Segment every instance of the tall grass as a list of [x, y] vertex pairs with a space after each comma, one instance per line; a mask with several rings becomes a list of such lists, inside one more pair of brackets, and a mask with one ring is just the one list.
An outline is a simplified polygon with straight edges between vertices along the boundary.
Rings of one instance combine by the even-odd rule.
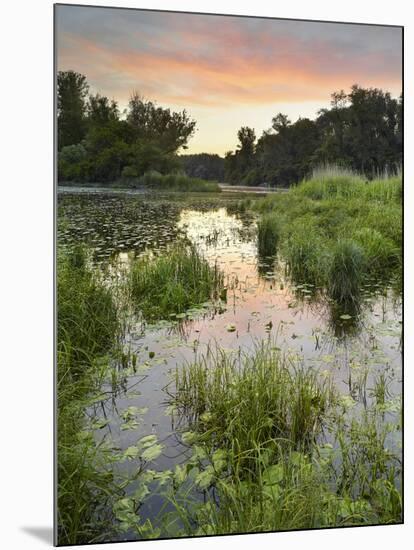
[[229, 355], [220, 349], [201, 357], [199, 361], [177, 371], [175, 403], [183, 414], [188, 414], [192, 423], [202, 422], [203, 429], [212, 430], [209, 435], [214, 447], [225, 448], [234, 454], [235, 468], [255, 472], [259, 457], [263, 451], [277, 453], [280, 447], [286, 447], [292, 450], [306, 450], [311, 442], [316, 439], [322, 428], [325, 414], [333, 397], [333, 389], [326, 380], [321, 381], [311, 369], [305, 369], [293, 364], [281, 356], [279, 349], [264, 342], [258, 345], [253, 355], [246, 355], [239, 359]]
[[329, 263], [329, 259], [325, 241], [319, 232], [304, 224], [300, 225], [296, 224], [294, 230], [283, 247], [284, 255], [287, 265], [289, 273], [296, 282], [312, 284], [319, 287], [324, 285], [326, 281], [326, 274]]
[[[358, 421], [348, 416], [341, 398], [333, 388], [329, 379], [322, 379], [311, 369], [286, 359], [272, 341], [258, 345], [253, 356], [230, 356], [222, 350], [209, 351], [196, 361], [176, 373], [176, 390], [172, 399], [180, 414], [188, 419], [190, 431], [183, 434], [183, 439], [193, 448], [193, 457], [185, 468], [176, 470], [170, 500], [174, 504], [184, 534], [213, 534], [268, 531], [333, 526], [401, 522], [401, 498], [398, 486], [401, 480], [401, 466], [396, 456], [387, 449], [387, 440], [394, 427], [384, 422], [379, 408], [368, 409]], [[188, 487], [182, 499], [177, 489], [177, 478], [204, 491], [204, 503], [191, 499]]]
[[58, 536], [59, 544], [74, 544], [92, 541], [95, 536], [104, 534], [108, 528], [103, 509], [111, 493], [117, 493], [112, 472], [106, 468], [104, 455], [90, 433], [85, 432], [85, 410], [89, 400], [98, 392], [108, 369], [108, 360], [104, 357], [116, 343], [120, 325], [117, 309], [110, 290], [106, 288], [98, 275], [88, 267], [86, 250], [77, 247], [70, 253], [58, 254], [57, 279], [57, 298], [58, 320], [57, 345], [57, 440], [58, 484], [57, 490]]
[[271, 226], [272, 218], [280, 223], [279, 233], [282, 237], [278, 244], [291, 276], [295, 281], [306, 282], [322, 287], [342, 306], [358, 299], [361, 283], [374, 280], [383, 281], [400, 280], [402, 260], [402, 207], [401, 203], [402, 189], [401, 175], [389, 177], [378, 177], [374, 180], [368, 181], [352, 171], [339, 167], [326, 166], [315, 170], [310, 178], [283, 195], [274, 194], [256, 202], [253, 207], [262, 214], [258, 225]]
[[73, 355], [70, 359], [73, 368], [89, 363], [91, 358], [107, 352], [115, 342], [119, 329], [119, 321], [115, 304], [111, 291], [102, 282], [98, 274], [87, 267], [87, 251], [81, 247], [77, 247], [69, 254], [61, 254], [58, 260], [57, 294], [58, 298], [58, 332], [57, 336], [58, 346], [64, 346], [66, 355], [69, 351]]
[[351, 240], [340, 240], [335, 245], [332, 252], [332, 258], [328, 274], [328, 294], [339, 304], [346, 307], [349, 304], [357, 304], [360, 300], [361, 287], [365, 270], [366, 262], [363, 250], [358, 244]]
[[216, 193], [221, 192], [221, 187], [215, 182], [208, 181], [198, 178], [190, 177], [183, 174], [171, 174], [163, 175], [157, 172], [152, 171], [145, 174], [138, 180], [140, 184], [150, 189], [166, 191], [193, 192], [212, 192]]
[[280, 239], [281, 229], [281, 225], [279, 219], [275, 216], [270, 214], [268, 215], [263, 215], [258, 222], [258, 251], [260, 256], [265, 257], [272, 256], [276, 254]]
[[401, 175], [386, 177], [379, 176], [370, 182], [365, 178], [357, 173], [349, 169], [333, 165], [315, 168], [311, 177], [307, 180], [301, 183], [295, 190], [296, 194], [304, 195], [315, 200], [322, 200], [330, 198], [337, 198], [348, 199], [356, 197], [383, 202], [401, 202], [402, 196], [402, 180]]
[[206, 259], [201, 256], [193, 245], [182, 243], [174, 246], [161, 255], [156, 257], [144, 256], [136, 260], [131, 267], [129, 277], [129, 288], [131, 297], [137, 307], [141, 311], [144, 318], [151, 321], [166, 318], [173, 314], [181, 314], [191, 307], [199, 305], [213, 297], [217, 297], [223, 285], [223, 275], [216, 265], [211, 267]]

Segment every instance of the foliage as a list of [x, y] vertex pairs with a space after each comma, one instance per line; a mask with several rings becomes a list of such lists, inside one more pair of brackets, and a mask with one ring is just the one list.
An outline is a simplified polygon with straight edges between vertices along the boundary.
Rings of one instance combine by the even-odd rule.
[[[400, 492], [401, 468], [398, 457], [388, 450], [386, 441], [397, 425], [384, 422], [378, 400], [362, 414], [360, 420], [350, 419], [342, 396], [332, 389], [329, 380], [321, 378], [311, 369], [289, 361], [270, 340], [257, 346], [254, 354], [237, 357], [219, 349], [214, 353], [210, 352], [176, 373], [176, 391], [172, 400], [179, 413], [188, 419], [190, 431], [183, 433], [182, 439], [194, 452], [185, 469], [176, 469], [170, 499], [177, 511], [166, 518], [169, 525], [180, 522], [182, 534], [190, 535], [273, 531], [303, 528], [401, 522], [402, 509]], [[204, 505], [189, 497], [189, 489], [182, 497], [178, 488], [180, 483], [191, 484], [204, 491]], [[378, 379], [374, 389], [376, 395], [383, 395], [382, 384]]]
[[227, 152], [225, 159], [225, 173], [226, 181], [237, 184], [257, 185], [262, 184], [285, 187], [290, 186], [299, 182], [310, 175], [314, 167], [323, 164], [338, 164], [350, 170], [355, 170], [363, 174], [365, 179], [372, 179], [388, 170], [389, 175], [396, 174], [402, 161], [402, 95], [398, 100], [391, 97], [389, 93], [375, 88], [364, 89], [354, 84], [347, 95], [343, 90], [332, 93], [331, 109], [322, 109], [315, 120], [300, 117], [294, 124], [284, 114], [280, 113], [273, 117], [271, 128], [265, 131], [254, 146], [254, 133], [253, 129], [240, 128], [238, 135], [241, 144], [235, 152]]
[[[185, 149], [188, 140], [194, 133], [196, 124], [185, 111], [177, 112], [158, 106], [153, 102], [144, 100], [135, 92], [131, 97], [128, 108], [126, 120], [121, 120], [117, 102], [99, 94], [88, 95], [88, 87], [85, 76], [71, 71], [58, 73], [58, 180], [94, 183], [112, 183], [131, 173], [138, 177], [151, 170], [156, 170], [163, 174], [177, 171], [181, 167], [177, 154], [180, 149]], [[81, 156], [68, 154], [67, 146], [75, 146], [83, 151]]]
[[157, 257], [143, 256], [137, 259], [131, 267], [129, 278], [129, 286], [131, 297], [136, 307], [141, 311], [144, 318], [149, 321], [168, 318], [173, 314], [182, 314], [191, 307], [201, 304], [218, 294], [223, 285], [223, 276], [216, 266], [210, 267], [207, 261], [199, 254], [194, 246], [182, 243], [168, 250], [163, 254]]
[[280, 237], [281, 227], [279, 219], [271, 214], [269, 215], [265, 215], [261, 217], [258, 223], [258, 252], [261, 257], [268, 257], [273, 255], [276, 253]]
[[136, 181], [137, 185], [156, 190], [168, 191], [191, 192], [221, 192], [221, 188], [217, 183], [187, 176], [183, 174], [171, 174], [163, 175], [155, 171], [151, 171], [146, 173]]
[[180, 160], [183, 170], [187, 176], [192, 177], [201, 178], [207, 180], [224, 181], [224, 159], [216, 154], [200, 153], [202, 154], [192, 154], [180, 155]]
[[274, 219], [281, 227], [282, 238], [279, 247], [285, 260], [289, 274], [296, 282], [309, 283], [326, 290], [338, 304], [349, 306], [359, 298], [361, 285], [373, 279], [384, 281], [400, 280], [402, 261], [402, 247], [401, 176], [378, 178], [368, 183], [356, 173], [340, 167], [329, 166], [315, 170], [314, 175], [287, 193], [270, 195], [254, 203], [254, 208], [262, 213], [260, 223]]
[[58, 149], [68, 145], [79, 144], [84, 137], [86, 130], [86, 100], [89, 88], [85, 76], [73, 71], [59, 71], [57, 78], [57, 106], [58, 128]]

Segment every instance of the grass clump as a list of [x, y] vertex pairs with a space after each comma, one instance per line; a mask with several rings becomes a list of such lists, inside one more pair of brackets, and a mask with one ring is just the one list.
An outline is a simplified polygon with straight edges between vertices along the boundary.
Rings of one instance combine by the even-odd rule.
[[213, 352], [187, 367], [177, 372], [175, 402], [182, 413], [189, 415], [192, 424], [200, 422], [212, 428], [210, 436], [214, 447], [225, 448], [233, 453], [236, 468], [248, 472], [257, 472], [261, 453], [276, 453], [282, 448], [305, 451], [311, 442], [315, 440], [322, 429], [324, 420], [334, 393], [328, 382], [319, 380], [315, 372], [291, 364], [281, 356], [279, 349], [265, 342], [257, 346], [253, 356], [246, 355], [239, 359], [220, 350]]
[[[176, 519], [182, 525], [180, 534], [197, 535], [287, 530], [292, 529], [401, 522], [402, 507], [399, 486], [401, 479], [401, 466], [397, 457], [389, 448], [389, 437], [395, 427], [384, 421], [382, 410], [374, 404], [357, 420], [348, 415], [347, 402], [333, 388], [329, 378], [322, 378], [313, 371], [294, 361], [288, 362], [273, 342], [269, 341], [258, 346], [252, 355], [230, 355], [222, 350], [206, 352], [200, 359], [176, 372], [176, 390], [172, 400], [179, 414], [187, 419], [190, 431], [183, 433], [183, 441], [192, 448], [194, 454], [187, 465], [175, 469], [170, 500], [176, 508]], [[204, 492], [204, 502], [190, 497], [189, 484]], [[177, 489], [178, 479], [186, 485], [185, 495], [181, 498]], [[168, 520], [172, 526], [175, 520], [172, 514]]]
[[372, 228], [365, 227], [355, 230], [352, 237], [363, 249], [365, 254], [367, 271], [371, 274], [386, 274], [399, 265], [399, 253], [397, 247], [390, 238], [384, 236], [378, 231]]
[[281, 234], [281, 225], [279, 219], [273, 214], [264, 214], [258, 222], [258, 251], [260, 256], [265, 257], [272, 256], [276, 254]]
[[326, 243], [320, 233], [305, 225], [300, 226], [297, 224], [294, 230], [283, 247], [284, 255], [289, 273], [296, 282], [312, 284], [316, 286], [323, 286], [325, 283], [328, 260]]
[[58, 299], [58, 332], [57, 336], [58, 346], [64, 346], [66, 353], [71, 352], [73, 356], [71, 362], [74, 368], [82, 364], [88, 364], [92, 358], [107, 352], [115, 342], [119, 328], [119, 323], [116, 305], [111, 290], [105, 286], [97, 273], [87, 267], [87, 251], [81, 247], [77, 247], [69, 253], [61, 255], [58, 261], [57, 293]]
[[171, 248], [159, 256], [154, 257], [144, 256], [135, 261], [131, 268], [129, 278], [129, 290], [136, 307], [141, 311], [144, 318], [150, 321], [168, 318], [173, 314], [182, 314], [192, 306], [196, 306], [210, 299], [218, 296], [220, 290], [223, 286], [224, 278], [217, 266], [211, 267], [206, 259], [199, 254], [195, 246], [182, 243]]
[[329, 295], [340, 305], [345, 307], [350, 304], [357, 304], [360, 300], [361, 287], [366, 267], [366, 261], [363, 249], [358, 244], [348, 238], [337, 242], [332, 251], [332, 257], [329, 269], [327, 286]]
[[[263, 224], [277, 218], [280, 222], [280, 238], [279, 247], [291, 278], [297, 282], [318, 285], [341, 306], [348, 305], [359, 298], [361, 283], [401, 281], [402, 259], [402, 175], [378, 177], [370, 182], [355, 173], [342, 168], [328, 166], [315, 170], [311, 178], [284, 194], [272, 194], [254, 203], [253, 208], [261, 213]], [[394, 284], [397, 291], [400, 285]]]
[[221, 192], [221, 188], [217, 182], [208, 181], [198, 178], [190, 177], [183, 174], [171, 174], [163, 175], [157, 172], [152, 171], [145, 174], [138, 180], [141, 185], [150, 189], [166, 191], [191, 192], [216, 193]]

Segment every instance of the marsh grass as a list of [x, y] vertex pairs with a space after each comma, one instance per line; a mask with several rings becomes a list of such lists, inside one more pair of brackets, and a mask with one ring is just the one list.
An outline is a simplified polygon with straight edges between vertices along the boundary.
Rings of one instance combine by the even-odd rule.
[[273, 442], [273, 452], [284, 446], [296, 450], [305, 450], [321, 431], [324, 419], [334, 395], [333, 389], [326, 380], [319, 380], [315, 372], [290, 363], [281, 354], [279, 349], [266, 342], [258, 343], [254, 355], [243, 355], [240, 359], [219, 349], [205, 356], [187, 367], [177, 371], [175, 383], [176, 387], [175, 404], [184, 414], [189, 413], [191, 422], [201, 422], [207, 430], [211, 429], [215, 447], [231, 449], [238, 461], [237, 468], [254, 469], [258, 451], [265, 446], [269, 452], [269, 442]]
[[[401, 522], [402, 503], [399, 488], [401, 480], [401, 465], [397, 455], [388, 449], [390, 434], [399, 427], [383, 421], [383, 415], [375, 405], [356, 419], [348, 409], [347, 402], [333, 388], [330, 381], [295, 361], [289, 363], [272, 341], [258, 345], [253, 355], [230, 355], [222, 350], [209, 351], [176, 373], [175, 390], [171, 397], [179, 415], [186, 417], [190, 431], [183, 433], [183, 441], [193, 449], [192, 458], [184, 468], [177, 467], [173, 475], [173, 489], [169, 498], [176, 512], [168, 516], [169, 526], [180, 523], [180, 534], [193, 535], [274, 531], [305, 528]], [[382, 405], [387, 396], [383, 381], [379, 380], [373, 391]], [[188, 486], [204, 491], [204, 500], [196, 499]], [[185, 481], [188, 490], [180, 496], [178, 480]]]
[[319, 287], [324, 285], [326, 281], [326, 274], [329, 263], [328, 251], [326, 246], [326, 242], [321, 233], [305, 225], [299, 226], [298, 223], [291, 235], [283, 247], [283, 251], [289, 273], [296, 282], [305, 283], [309, 283]]
[[281, 235], [281, 224], [279, 219], [273, 215], [268, 215], [264, 214], [258, 222], [258, 231], [257, 235], [258, 243], [258, 252], [261, 257], [268, 257], [273, 256], [276, 254]]
[[357, 244], [353, 241], [344, 239], [337, 242], [334, 246], [332, 252], [332, 257], [328, 273], [328, 277], [327, 286], [329, 295], [340, 305], [345, 307], [349, 304], [355, 305], [360, 302], [361, 289], [366, 266], [366, 259], [362, 247]]
[[58, 330], [57, 334], [58, 348], [64, 345], [66, 354], [72, 353], [71, 362], [73, 369], [77, 369], [83, 364], [88, 364], [91, 357], [106, 353], [114, 344], [119, 333], [119, 320], [115, 303], [111, 290], [104, 285], [99, 274], [88, 268], [88, 260], [86, 248], [77, 246], [68, 254], [62, 254], [58, 259], [57, 293], [58, 299]]
[[57, 343], [57, 437], [58, 480], [57, 495], [58, 523], [58, 539], [60, 544], [73, 544], [89, 541], [109, 529], [104, 510], [110, 494], [116, 494], [117, 490], [111, 470], [106, 467], [105, 455], [93, 438], [92, 434], [85, 431], [85, 409], [90, 398], [98, 392], [109, 368], [109, 359], [106, 354], [116, 345], [119, 334], [120, 325], [117, 307], [110, 290], [103, 283], [100, 276], [88, 266], [88, 255], [86, 249], [77, 246], [70, 252], [60, 252], [58, 256], [57, 277], [57, 298], [58, 320]]
[[144, 174], [139, 180], [139, 184], [150, 189], [164, 191], [195, 192], [212, 193], [217, 193], [221, 192], [221, 188], [216, 182], [208, 181], [198, 178], [190, 177], [183, 174], [171, 174], [163, 175], [155, 171]]
[[341, 307], [359, 299], [361, 284], [370, 281], [391, 282], [396, 289], [400, 287], [402, 258], [402, 184], [401, 175], [389, 177], [383, 175], [369, 182], [358, 174], [340, 167], [329, 166], [316, 169], [309, 180], [305, 181], [285, 194], [275, 194], [259, 200], [254, 204], [254, 208], [262, 214], [258, 224], [271, 225], [273, 217], [281, 226], [279, 247], [287, 265], [288, 271], [294, 282], [310, 283], [324, 288], [330, 297], [337, 301]]
[[160, 319], [168, 319], [171, 315], [182, 314], [191, 307], [199, 305], [219, 295], [224, 283], [223, 275], [216, 264], [212, 268], [206, 259], [201, 256], [194, 246], [183, 243], [179, 243], [157, 257], [143, 256], [135, 261], [131, 267], [128, 282], [131, 298], [146, 320], [152, 321]]

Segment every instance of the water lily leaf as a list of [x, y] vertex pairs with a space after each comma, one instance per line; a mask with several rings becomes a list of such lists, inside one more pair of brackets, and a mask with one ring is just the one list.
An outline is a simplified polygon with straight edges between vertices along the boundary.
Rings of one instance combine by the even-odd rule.
[[155, 435], [148, 435], [143, 437], [139, 440], [139, 444], [145, 449], [149, 447], [157, 442], [157, 436]]
[[172, 471], [170, 470], [164, 470], [166, 471], [158, 472], [154, 472], [154, 480], [158, 481], [158, 482], [161, 487], [163, 485], [170, 480], [173, 475]]
[[141, 484], [134, 493], [133, 496], [135, 500], [139, 502], [143, 502], [143, 501], [148, 494], [150, 494], [150, 492], [146, 484]]
[[187, 473], [186, 468], [177, 464], [175, 467], [174, 472], [174, 480], [178, 485], [182, 484], [185, 480], [187, 476]]
[[162, 452], [164, 447], [160, 444], [155, 444], [148, 448], [143, 452], [141, 456], [143, 460], [147, 461], [151, 461], [154, 460], [160, 456]]
[[196, 485], [201, 489], [205, 489], [209, 487], [211, 484], [215, 476], [215, 474], [214, 470], [212, 466], [208, 466], [205, 470], [202, 471], [196, 476], [195, 481]]
[[131, 419], [126, 422], [125, 422], [120, 425], [120, 429], [121, 431], [132, 430], [136, 429], [139, 425], [139, 423], [138, 421], [134, 419]]
[[184, 432], [182, 435], [182, 440], [184, 444], [186, 444], [190, 445], [196, 441], [197, 439], [197, 434], [194, 432], [193, 432], [187, 431], [189, 432]]
[[137, 458], [137, 457], [139, 453], [139, 448], [136, 446], [130, 446], [124, 451], [123, 455], [123, 459], [131, 460]]
[[97, 419], [92, 422], [91, 427], [93, 429], [102, 429], [108, 425], [109, 424], [109, 420], [104, 418], [99, 418], [101, 419]]

